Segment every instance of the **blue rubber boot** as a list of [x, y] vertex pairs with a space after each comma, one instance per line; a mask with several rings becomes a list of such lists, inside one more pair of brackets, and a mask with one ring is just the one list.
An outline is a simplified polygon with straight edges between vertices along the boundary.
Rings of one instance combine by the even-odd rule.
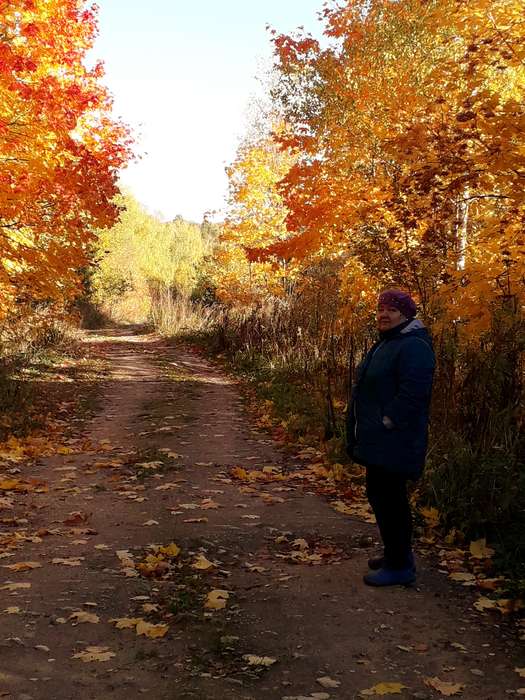
[[[368, 561], [368, 565], [369, 569], [374, 570], [378, 570], [385, 567], [386, 563], [384, 555], [380, 557], [370, 558]], [[415, 572], [416, 569], [414, 555], [411, 551], [409, 558], [412, 567]]]
[[409, 585], [415, 582], [416, 578], [415, 567], [409, 567], [402, 569], [393, 569], [385, 567], [373, 573], [369, 573], [363, 577], [365, 584], [376, 587], [383, 587], [401, 585]]

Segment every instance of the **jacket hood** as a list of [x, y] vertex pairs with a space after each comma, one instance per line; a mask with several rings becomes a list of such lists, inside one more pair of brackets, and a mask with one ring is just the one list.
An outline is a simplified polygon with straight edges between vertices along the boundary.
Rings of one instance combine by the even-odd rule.
[[417, 319], [413, 319], [411, 322], [400, 331], [402, 335], [403, 334], [411, 333], [417, 330], [423, 330], [428, 333], [425, 326], [421, 320]]

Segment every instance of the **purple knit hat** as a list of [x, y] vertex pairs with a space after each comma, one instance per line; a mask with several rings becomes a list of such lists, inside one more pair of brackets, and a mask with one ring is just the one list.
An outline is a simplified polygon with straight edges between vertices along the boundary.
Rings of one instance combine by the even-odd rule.
[[409, 294], [400, 290], [394, 289], [390, 289], [381, 293], [378, 299], [378, 304], [392, 306], [399, 310], [407, 319], [413, 319], [417, 312], [417, 308], [416, 304]]

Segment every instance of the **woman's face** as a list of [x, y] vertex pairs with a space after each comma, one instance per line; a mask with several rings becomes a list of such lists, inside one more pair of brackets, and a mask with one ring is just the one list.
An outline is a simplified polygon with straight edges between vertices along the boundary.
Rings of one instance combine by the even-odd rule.
[[397, 326], [408, 319], [396, 308], [390, 305], [379, 304], [377, 310], [377, 314], [376, 318], [379, 331], [386, 331]]

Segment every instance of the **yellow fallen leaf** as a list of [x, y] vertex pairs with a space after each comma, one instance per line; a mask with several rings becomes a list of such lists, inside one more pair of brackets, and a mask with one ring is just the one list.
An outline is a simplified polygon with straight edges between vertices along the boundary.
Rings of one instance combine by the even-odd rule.
[[88, 646], [85, 650], [77, 653], [72, 656], [72, 658], [79, 659], [86, 663], [95, 661], [100, 662], [105, 662], [116, 655], [114, 652], [110, 651], [108, 647]]
[[256, 666], [265, 666], [267, 667], [273, 665], [276, 661], [276, 659], [270, 657], [262, 656], [251, 655], [247, 654], [242, 657], [249, 665]]
[[432, 528], [438, 526], [440, 522], [440, 514], [437, 508], [433, 507], [420, 507], [420, 512], [425, 519], [428, 526]]
[[177, 557], [180, 552], [181, 551], [177, 544], [173, 543], [170, 544], [166, 546], [160, 547], [159, 546], [158, 552], [165, 554], [171, 557]]
[[241, 467], [235, 467], [230, 472], [232, 476], [240, 480], [245, 481], [249, 480], [249, 478], [247, 470]]
[[158, 612], [160, 608], [158, 604], [146, 603], [142, 604], [142, 608], [145, 613]]
[[24, 571], [31, 570], [37, 568], [41, 568], [42, 564], [35, 562], [20, 562], [15, 564], [7, 565], [3, 567], [13, 571]]
[[31, 587], [31, 583], [23, 582], [25, 583], [7, 583], [0, 587], [0, 590], [8, 590], [12, 591], [20, 589], [27, 589]]
[[367, 697], [368, 696], [379, 696], [391, 694], [400, 694], [406, 686], [400, 683], [394, 682], [382, 682], [377, 684], [371, 688], [360, 691], [360, 695]]
[[114, 623], [117, 629], [134, 629], [139, 622], [143, 621], [142, 618], [113, 618], [109, 620], [110, 623]]
[[203, 499], [200, 505], [201, 510], [202, 509], [217, 509], [221, 506], [210, 498], [206, 498], [204, 499]]
[[10, 607], [8, 607], [2, 611], [6, 614], [19, 614], [21, 611], [22, 610], [18, 607], [14, 606]]
[[467, 572], [454, 572], [450, 574], [448, 578], [454, 581], [461, 582], [471, 582], [476, 580], [475, 575]]
[[165, 636], [169, 629], [169, 626], [164, 624], [152, 624], [147, 622], [141, 619], [137, 624], [135, 629], [137, 636], [143, 635], [153, 639], [156, 638], [160, 638]]
[[498, 609], [497, 601], [490, 599], [486, 597], [482, 596], [475, 601], [473, 605], [477, 610], [482, 611], [493, 609]]
[[338, 501], [334, 501], [329, 505], [331, 505], [333, 509], [340, 513], [345, 514], [352, 514], [352, 509], [346, 504], [342, 501], [340, 500], [336, 500]]
[[207, 570], [215, 566], [211, 561], [209, 561], [203, 554], [199, 554], [194, 562], [191, 567], [197, 570]]
[[461, 692], [465, 686], [459, 683], [454, 683], [440, 680], [438, 677], [434, 677], [430, 678], [428, 677], [424, 679], [426, 685], [433, 688], [443, 695], [449, 697], [461, 693]]
[[516, 667], [515, 666], [514, 670], [520, 677], [525, 678], [525, 667], [522, 668]]
[[208, 609], [222, 609], [226, 607], [227, 600], [229, 599], [229, 594], [226, 590], [215, 589], [208, 593], [208, 595], [204, 607]]
[[487, 546], [485, 537], [481, 539], [477, 540], [470, 543], [470, 553], [473, 558], [480, 559], [485, 559], [490, 558], [494, 554], [494, 550]]
[[100, 619], [98, 615], [84, 611], [76, 611], [71, 614], [68, 619], [78, 624], [81, 623], [90, 623], [95, 624], [100, 622]]

